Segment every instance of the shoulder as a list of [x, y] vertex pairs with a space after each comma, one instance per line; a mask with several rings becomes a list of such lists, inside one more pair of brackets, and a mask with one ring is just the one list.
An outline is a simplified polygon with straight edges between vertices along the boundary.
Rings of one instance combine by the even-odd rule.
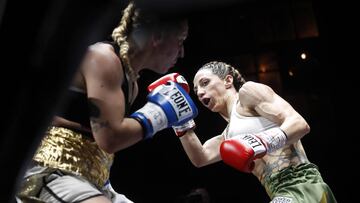
[[243, 85], [240, 89], [239, 91], [249, 91], [247, 90], [255, 91], [259, 91], [264, 90], [268, 91], [272, 89], [267, 85], [262, 83], [251, 81], [247, 81], [247, 82], [243, 84]]
[[107, 43], [98, 42], [98, 43], [93, 44], [88, 47], [84, 61], [85, 65], [90, 65], [93, 67], [101, 67], [101, 69], [105, 71], [108, 69], [111, 71], [114, 71], [114, 69], [119, 69], [119, 65], [121, 68], [121, 63], [119, 58], [118, 56], [111, 45]]
[[253, 94], [257, 94], [261, 95], [271, 93], [273, 92], [272, 88], [265, 84], [251, 81], [247, 81], [249, 82], [244, 83], [242, 87], [239, 89], [239, 93], [242, 94], [248, 94], [252, 95]]
[[87, 54], [90, 54], [94, 59], [101, 60], [101, 59], [105, 61], [108, 60], [114, 60], [118, 59], [118, 57], [114, 50], [114, 49], [111, 44], [100, 42], [99, 42], [89, 46], [87, 50]]
[[244, 83], [242, 87], [239, 90], [239, 100], [240, 100], [242, 104], [253, 105], [259, 104], [260, 102], [267, 101], [273, 94], [274, 93], [272, 89], [268, 86], [264, 84], [256, 82], [251, 81], [247, 81], [249, 82]]
[[98, 42], [89, 46], [86, 52], [86, 54], [82, 64], [82, 70], [86, 73], [99, 77], [104, 77], [109, 79], [115, 76], [122, 76], [122, 66], [120, 60], [118, 56], [114, 51], [113, 47], [107, 43]]

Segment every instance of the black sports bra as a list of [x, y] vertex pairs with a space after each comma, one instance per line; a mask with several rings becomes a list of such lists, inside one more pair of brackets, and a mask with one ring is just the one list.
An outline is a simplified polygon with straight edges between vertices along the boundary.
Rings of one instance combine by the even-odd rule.
[[[90, 124], [89, 114], [89, 110], [87, 94], [81, 90], [74, 88], [69, 88], [65, 94], [65, 101], [63, 106], [61, 112], [57, 113], [57, 115], [68, 120], [79, 123], [84, 127], [91, 129]], [[122, 89], [124, 93], [125, 98], [129, 97], [129, 88], [128, 79], [125, 73], [124, 69], [124, 80], [122, 84]], [[126, 98], [125, 100], [125, 116], [129, 116], [131, 104]], [[116, 43], [108, 41], [103, 42], [108, 43], [114, 47], [115, 53], [119, 53], [119, 47]]]

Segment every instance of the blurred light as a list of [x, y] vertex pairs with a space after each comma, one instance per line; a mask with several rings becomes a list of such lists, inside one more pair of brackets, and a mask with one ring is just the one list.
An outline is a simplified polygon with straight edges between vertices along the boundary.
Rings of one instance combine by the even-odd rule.
[[300, 58], [301, 56], [301, 59], [305, 60], [307, 57], [306, 53], [302, 52], [304, 53], [301, 53]]
[[290, 77], [294, 76], [294, 73], [291, 67], [288, 71], [289, 76], [292, 76]]
[[268, 70], [267, 69], [266, 65], [263, 64], [259, 66], [261, 67], [259, 68], [260, 70], [260, 72], [264, 73]]

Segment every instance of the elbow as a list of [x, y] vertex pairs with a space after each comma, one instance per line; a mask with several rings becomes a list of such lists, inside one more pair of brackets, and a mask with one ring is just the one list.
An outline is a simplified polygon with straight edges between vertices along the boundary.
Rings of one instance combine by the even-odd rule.
[[112, 154], [114, 154], [117, 150], [117, 148], [115, 148], [114, 144], [113, 144], [110, 142], [98, 142], [98, 144], [99, 148], [107, 153]]
[[200, 168], [205, 166], [209, 164], [207, 162], [202, 160], [202, 159], [193, 160], [195, 159], [191, 160], [192, 164], [197, 168]]
[[201, 166], [201, 165], [197, 163], [192, 161], [193, 166], [197, 167], [195, 168], [200, 168]]
[[204, 166], [204, 165], [201, 160], [200, 158], [197, 158], [190, 156], [188, 157], [193, 166], [197, 167], [195, 168], [200, 168]]
[[302, 136], [304, 136], [310, 132], [310, 127], [308, 123], [303, 119], [300, 119], [302, 120], [298, 123], [300, 123], [300, 127]]
[[118, 150], [113, 147], [106, 147], [108, 148], [103, 148], [103, 152], [104, 151], [109, 154], [113, 154], [118, 151]]
[[192, 163], [196, 168], [200, 168], [206, 165], [199, 162], [192, 162]]
[[306, 123], [304, 128], [305, 134], [308, 134], [310, 131], [310, 126]]
[[112, 137], [106, 136], [98, 136], [100, 137], [95, 137], [95, 141], [99, 148], [105, 152], [111, 154], [115, 153], [118, 149], [114, 141], [110, 138]]
[[294, 140], [298, 140], [302, 138], [310, 132], [310, 127], [308, 123], [302, 117], [298, 116], [297, 117], [291, 120], [290, 125], [287, 126], [290, 128], [286, 129], [289, 131], [284, 131], [287, 133], [288, 137], [291, 141], [290, 142], [291, 144]]

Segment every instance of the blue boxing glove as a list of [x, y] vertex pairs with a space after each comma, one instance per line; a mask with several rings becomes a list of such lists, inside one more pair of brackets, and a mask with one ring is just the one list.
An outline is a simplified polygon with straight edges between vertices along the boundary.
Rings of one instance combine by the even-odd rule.
[[176, 125], [181, 125], [192, 119], [196, 117], [198, 113], [198, 111], [194, 103], [188, 94], [183, 88], [182, 86], [172, 81], [169, 81], [164, 84], [157, 86], [153, 91], [148, 94], [147, 99], [148, 101], [143, 107], [132, 114], [131, 117], [139, 121], [143, 128], [144, 132], [144, 139], [151, 138], [157, 132], [166, 128]]

